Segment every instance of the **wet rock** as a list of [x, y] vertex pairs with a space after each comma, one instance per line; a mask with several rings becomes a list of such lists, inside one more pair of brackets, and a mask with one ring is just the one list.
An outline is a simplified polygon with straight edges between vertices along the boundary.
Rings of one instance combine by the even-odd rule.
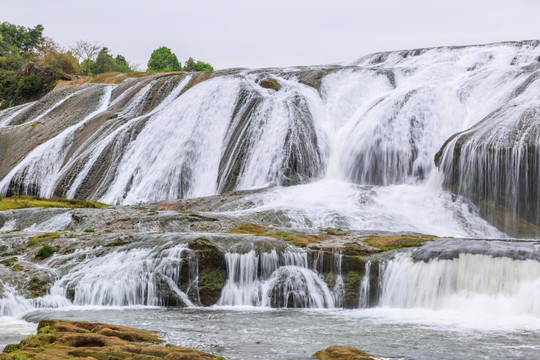
[[259, 85], [264, 88], [273, 90], [277, 91], [280, 89], [280, 85], [279, 84], [275, 79], [267, 78], [260, 81]]
[[165, 359], [200, 359], [205, 360], [216, 359], [216, 356], [192, 349], [173, 345], [155, 346], [165, 341], [156, 336], [156, 331], [146, 331], [122, 326], [99, 323], [65, 321], [55, 320], [51, 321], [43, 320], [38, 325], [37, 335], [26, 338], [18, 344], [7, 345], [0, 356], [0, 360], [24, 359], [28, 358], [41, 359], [66, 359], [81, 358], [104, 359], [146, 359], [150, 360]]
[[199, 272], [199, 295], [201, 304], [208, 306], [213, 305], [217, 302], [221, 295], [221, 291], [225, 285], [226, 273], [226, 267], [224, 259], [224, 252], [214, 244], [207, 239], [202, 237], [194, 240], [189, 243], [190, 249], [194, 250], [198, 258]]
[[323, 350], [319, 351], [312, 355], [315, 358], [322, 360], [377, 360], [380, 359], [376, 357], [360, 350], [352, 347], [340, 345], [333, 345]]
[[32, 295], [33, 298], [38, 297], [46, 295], [52, 285], [53, 278], [47, 273], [39, 273], [31, 277], [26, 284], [25, 289], [29, 291]]

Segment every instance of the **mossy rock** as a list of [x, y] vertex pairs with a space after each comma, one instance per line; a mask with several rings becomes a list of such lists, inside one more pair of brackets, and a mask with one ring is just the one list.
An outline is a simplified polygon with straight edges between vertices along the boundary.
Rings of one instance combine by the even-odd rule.
[[160, 348], [154, 344], [164, 343], [153, 331], [147, 331], [121, 326], [102, 323], [78, 322], [54, 320], [44, 320], [39, 323], [37, 334], [22, 340], [19, 344], [8, 345], [0, 356], [0, 360], [7, 360], [31, 358], [44, 359], [62, 359], [87, 358], [103, 360], [142, 359], [152, 360], [163, 359], [199, 359], [204, 360], [217, 359], [216, 356], [192, 349], [169, 345]]
[[358, 349], [348, 346], [338, 345], [334, 345], [322, 350], [317, 352], [312, 356], [320, 360], [377, 360], [380, 359], [376, 357]]
[[51, 286], [52, 278], [47, 274], [39, 274], [31, 277], [28, 281], [25, 288], [31, 293], [33, 297], [40, 297], [46, 295], [49, 290]]
[[436, 240], [438, 237], [433, 235], [417, 234], [407, 234], [405, 235], [374, 236], [366, 238], [365, 242], [372, 246], [385, 251], [401, 248], [411, 247], [415, 247], [419, 246], [428, 241]]
[[226, 273], [226, 267], [224, 259], [224, 251], [207, 239], [202, 237], [194, 240], [189, 243], [189, 248], [194, 251], [198, 259], [199, 269], [199, 296], [201, 304], [205, 306], [210, 306], [215, 304], [221, 296], [221, 291], [225, 285]]
[[280, 88], [280, 86], [278, 82], [274, 79], [270, 78], [267, 78], [260, 81], [259, 85], [264, 88], [273, 90], [278, 91]]
[[344, 308], [354, 308], [358, 307], [359, 299], [360, 287], [363, 275], [356, 271], [349, 271], [343, 275], [345, 295], [344, 302]]

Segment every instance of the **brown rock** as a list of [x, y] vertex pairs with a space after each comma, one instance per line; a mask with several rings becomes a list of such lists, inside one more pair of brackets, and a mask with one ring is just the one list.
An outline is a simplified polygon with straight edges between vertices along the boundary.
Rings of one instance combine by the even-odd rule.
[[352, 347], [340, 345], [333, 345], [323, 350], [319, 351], [312, 355], [314, 357], [321, 360], [377, 360], [380, 359], [376, 357], [357, 349]]

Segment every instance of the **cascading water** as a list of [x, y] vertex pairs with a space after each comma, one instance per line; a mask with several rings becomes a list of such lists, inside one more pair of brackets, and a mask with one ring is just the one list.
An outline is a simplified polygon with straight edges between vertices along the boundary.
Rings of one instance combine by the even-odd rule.
[[516, 260], [505, 257], [493, 257], [488, 255], [468, 254], [461, 253], [456, 259], [447, 260], [413, 261], [409, 255], [403, 254], [386, 264], [381, 280], [382, 291], [379, 306], [402, 308], [419, 308], [441, 310], [454, 310], [464, 313], [478, 312], [504, 315], [540, 317], [540, 262], [536, 260]]
[[[77, 263], [67, 274], [57, 281], [51, 290], [51, 295], [56, 296], [72, 297], [74, 305], [110, 305], [123, 306], [144, 305], [155, 306], [171, 304], [194, 306], [187, 294], [196, 289], [197, 283], [197, 269], [196, 260], [190, 259], [189, 254], [190, 250], [184, 245], [178, 245], [167, 249], [153, 248], [134, 249], [126, 251], [116, 251], [100, 257], [90, 257], [81, 261], [75, 256]], [[181, 278], [182, 266], [188, 267], [187, 277]]]
[[[218, 72], [203, 82], [198, 75], [163, 75], [129, 81], [117, 86], [88, 85], [73, 92], [66, 92], [54, 101], [45, 99], [27, 107], [2, 113], [0, 119], [10, 134], [30, 122], [47, 124], [61, 111], [69, 111], [72, 102], [92, 91], [106, 91], [96, 110], [87, 112], [78, 122], [42, 144], [4, 174], [0, 186], [4, 195], [11, 191], [48, 196], [55, 195], [97, 199], [108, 203], [125, 204], [209, 195], [231, 190], [317, 182], [326, 193], [335, 186], [346, 187], [352, 183], [377, 186], [373, 188], [350, 187], [355, 198], [366, 198], [367, 202], [353, 204], [354, 211], [344, 210], [325, 218], [326, 226], [333, 226], [332, 217], [341, 219], [351, 227], [386, 230], [396, 219], [375, 224], [363, 221], [371, 213], [379, 212], [389, 219], [395, 218], [391, 207], [378, 199], [409, 193], [413, 199], [423, 199], [433, 203], [425, 223], [409, 218], [396, 222], [408, 230], [433, 233], [440, 235], [497, 237], [501, 235], [481, 221], [475, 208], [440, 191], [440, 181], [435, 181], [433, 157], [447, 138], [476, 124], [486, 132], [503, 136], [501, 131], [492, 131], [490, 125], [498, 122], [485, 117], [505, 119], [497, 128], [509, 128], [515, 117], [497, 114], [502, 103], [515, 114], [527, 113], [533, 119], [534, 90], [538, 85], [535, 62], [540, 50], [535, 41], [474, 47], [428, 49], [424, 51], [387, 53], [368, 56], [348, 66], [329, 69], [320, 68], [261, 70], [237, 70]], [[485, 193], [489, 189], [504, 188], [510, 214], [522, 201], [510, 184], [491, 175], [484, 179], [475, 175], [477, 166], [463, 158], [458, 158], [469, 165], [459, 165], [460, 174], [472, 174], [473, 183], [485, 187], [485, 191], [476, 191], [465, 178], [459, 183], [471, 190], [460, 191], [469, 196], [479, 193], [480, 200], [490, 201], [494, 197]], [[267, 202], [284, 206], [288, 191], [279, 189]], [[514, 186], [536, 196], [532, 179]], [[453, 178], [447, 164], [453, 164], [451, 150], [445, 152], [442, 169]], [[406, 199], [413, 213], [423, 210], [424, 202]], [[327, 206], [339, 208], [344, 199], [337, 195]], [[311, 204], [304, 199], [297, 199], [297, 206], [308, 210]], [[278, 84], [272, 89], [261, 87], [266, 78]], [[308, 221], [319, 223], [319, 219], [302, 214]], [[14, 116], [21, 125], [9, 126]], [[476, 136], [482, 144], [493, 143]], [[47, 136], [39, 133], [39, 125], [32, 134]], [[497, 168], [497, 177], [506, 172]]]
[[362, 278], [360, 286], [359, 303], [359, 308], [365, 308], [369, 307], [370, 303], [369, 301], [370, 297], [370, 277], [371, 265], [371, 261], [367, 261], [365, 265], [364, 274]]
[[326, 284], [314, 270], [308, 268], [307, 254], [303, 252], [284, 252], [278, 255], [276, 251], [258, 253], [252, 250], [247, 253], [227, 253], [225, 256], [227, 267], [228, 278], [217, 305], [225, 306], [243, 305], [252, 306], [296, 308], [331, 308], [335, 306], [334, 296]]

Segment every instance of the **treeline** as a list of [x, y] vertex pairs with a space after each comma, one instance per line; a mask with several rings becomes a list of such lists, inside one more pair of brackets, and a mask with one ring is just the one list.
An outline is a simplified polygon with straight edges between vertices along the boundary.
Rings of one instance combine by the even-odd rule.
[[[85, 76], [92, 76], [104, 73], [115, 72], [129, 73], [138, 70], [137, 65], [129, 63], [123, 55], [118, 54], [114, 55], [108, 48], [97, 42], [79, 41], [74, 45], [64, 48], [50, 38], [43, 36], [44, 27], [40, 25], [30, 28], [16, 25], [3, 21], [0, 25], [0, 109], [20, 104], [37, 99], [53, 89], [59, 80], [69, 80], [80, 75]], [[148, 72], [184, 71], [214, 71], [213, 67], [207, 63], [189, 58], [182, 67], [176, 56], [169, 48], [162, 47], [153, 51], [148, 62]]]

